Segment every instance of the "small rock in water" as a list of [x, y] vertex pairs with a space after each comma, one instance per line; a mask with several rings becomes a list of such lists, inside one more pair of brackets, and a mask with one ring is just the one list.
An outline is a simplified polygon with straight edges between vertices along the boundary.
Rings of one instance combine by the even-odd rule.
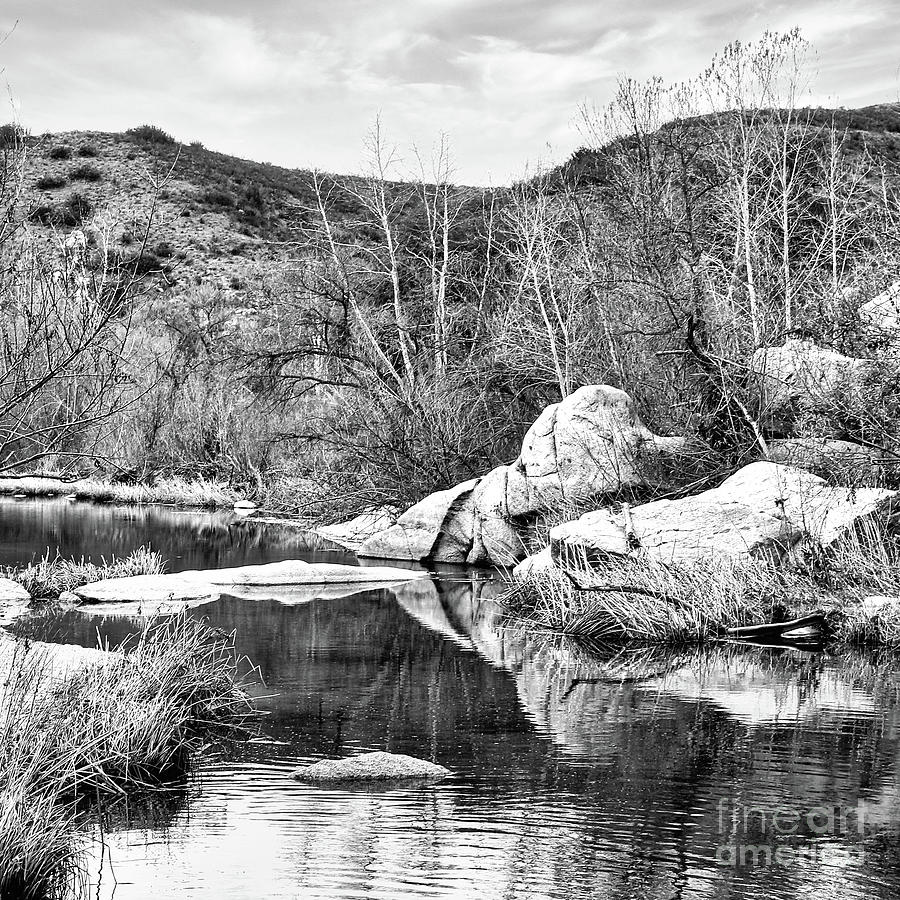
[[258, 505], [252, 501], [244, 499], [245, 500], [239, 500], [234, 503], [233, 508], [238, 511], [254, 511], [258, 509]]
[[322, 760], [309, 766], [300, 768], [291, 773], [294, 779], [307, 782], [384, 781], [393, 780], [438, 780], [451, 775], [451, 771], [442, 766], [410, 756], [379, 751], [361, 754], [357, 756], [336, 760]]

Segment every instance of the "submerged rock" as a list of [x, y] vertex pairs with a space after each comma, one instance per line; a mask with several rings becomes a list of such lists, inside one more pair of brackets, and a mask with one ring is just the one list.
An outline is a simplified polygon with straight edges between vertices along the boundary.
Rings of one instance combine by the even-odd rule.
[[586, 386], [546, 409], [526, 433], [518, 459], [510, 465], [497, 467], [485, 476], [430, 495], [402, 514], [394, 525], [369, 538], [358, 549], [361, 556], [460, 563], [510, 565], [526, 554], [523, 533], [539, 513], [561, 509], [570, 504], [579, 504], [627, 486], [646, 485], [655, 479], [661, 458], [686, 451], [686, 439], [654, 436], [641, 422], [629, 394], [605, 385]]
[[337, 760], [322, 760], [309, 766], [300, 768], [291, 773], [294, 779], [307, 782], [391, 781], [416, 780], [432, 781], [442, 779], [453, 773], [442, 766], [410, 756], [377, 751]]
[[254, 588], [289, 587], [300, 585], [353, 585], [362, 591], [366, 586], [401, 582], [427, 576], [426, 572], [388, 567], [366, 567], [290, 560], [270, 564], [166, 574], [146, 575], [109, 579], [80, 587], [74, 593], [85, 602], [101, 603], [138, 601], [147, 602], [196, 601]]

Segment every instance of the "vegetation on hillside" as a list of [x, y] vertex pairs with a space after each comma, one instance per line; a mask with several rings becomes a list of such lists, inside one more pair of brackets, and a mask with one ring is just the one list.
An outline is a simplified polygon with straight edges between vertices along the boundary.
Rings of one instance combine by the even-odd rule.
[[[698, 434], [710, 449], [690, 469], [691, 483], [730, 469], [779, 435], [759, 421], [745, 366], [752, 351], [797, 335], [851, 355], [878, 357], [881, 339], [860, 321], [857, 309], [900, 275], [897, 156], [900, 110], [895, 104], [850, 111], [803, 108], [806, 45], [795, 32], [727, 47], [700, 77], [678, 86], [624, 79], [610, 105], [581, 111], [585, 147], [559, 168], [534, 173], [507, 189], [483, 190], [456, 185], [448, 145], [404, 161], [377, 127], [367, 146], [368, 172], [350, 179], [253, 163], [174, 142], [158, 128], [143, 125], [122, 136], [90, 136], [101, 181], [47, 191], [29, 217], [16, 206], [4, 246], [20, 263], [10, 271], [6, 296], [21, 298], [31, 272], [68, 271], [67, 290], [31, 294], [56, 297], [56, 319], [99, 348], [73, 394], [71, 371], [36, 380], [29, 429], [42, 438], [29, 444], [15, 418], [24, 408], [11, 387], [1, 396], [0, 470], [31, 465], [39, 458], [56, 469], [97, 469], [128, 483], [172, 475], [224, 480], [276, 505], [314, 509], [330, 517], [384, 501], [402, 505], [509, 460], [540, 409], [586, 383], [606, 383], [627, 389], [655, 433]], [[897, 373], [886, 370], [866, 397], [824, 397], [810, 429], [884, 448], [895, 446]], [[111, 225], [103, 197], [113, 199], [129, 163], [147, 169], [147, 218]], [[66, 177], [72, 168], [59, 149], [89, 146], [79, 135], [43, 139], [14, 132], [11, 146]], [[87, 239], [77, 254], [49, 239], [79, 225]], [[7, 204], [20, 169], [17, 152], [7, 153]], [[10, 320], [24, 327], [29, 303], [17, 299]], [[204, 264], [221, 266], [219, 281], [200, 275]], [[91, 327], [74, 299], [89, 297]]]

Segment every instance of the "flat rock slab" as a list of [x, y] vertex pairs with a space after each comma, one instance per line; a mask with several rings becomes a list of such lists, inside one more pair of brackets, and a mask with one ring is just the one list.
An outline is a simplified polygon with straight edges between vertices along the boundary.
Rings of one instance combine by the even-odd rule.
[[313, 783], [328, 782], [406, 781], [410, 780], [427, 781], [439, 780], [451, 775], [451, 771], [442, 766], [410, 756], [377, 751], [338, 760], [323, 760], [308, 766], [297, 769], [292, 774], [293, 778], [300, 781]]
[[30, 595], [26, 589], [18, 582], [12, 579], [6, 578], [0, 578], [0, 603], [11, 602], [26, 602], [31, 599]]
[[399, 568], [369, 566], [365, 567], [289, 560], [270, 564], [168, 574], [144, 575], [105, 580], [78, 588], [75, 593], [83, 602], [98, 603], [195, 601], [235, 593], [247, 588], [299, 586], [354, 585], [361, 591], [367, 586], [404, 582], [417, 578], [428, 577], [426, 572]]

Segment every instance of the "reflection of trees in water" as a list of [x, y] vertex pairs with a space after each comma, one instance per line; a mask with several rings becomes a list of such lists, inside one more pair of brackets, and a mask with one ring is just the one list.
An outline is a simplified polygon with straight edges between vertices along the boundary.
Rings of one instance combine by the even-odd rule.
[[238, 518], [233, 513], [188, 511], [158, 506], [119, 506], [81, 503], [58, 499], [16, 501], [0, 497], [0, 564], [10, 565], [29, 561], [47, 551], [69, 557], [85, 557], [99, 563], [103, 557], [122, 556], [143, 545], [149, 545], [162, 554], [172, 571], [194, 568], [213, 568], [275, 561], [300, 555], [337, 561], [346, 555], [316, 551], [301, 531], [257, 524]]
[[[291, 607], [270, 599], [254, 602], [228, 598], [196, 611], [213, 625], [238, 634], [238, 650], [257, 662], [266, 682], [264, 733], [290, 747], [276, 752], [301, 758], [375, 748], [430, 757], [463, 773], [464, 788], [406, 798], [417, 809], [417, 865], [448, 866], [462, 852], [452, 836], [459, 822], [479, 836], [471, 839], [511, 886], [527, 883], [578, 886], [583, 895], [605, 897], [806, 896], [830, 880], [863, 883], [859, 863], [836, 861], [844, 838], [825, 840], [823, 866], [730, 872], [714, 865], [717, 848], [731, 838], [718, 819], [722, 802], [727, 816], [739, 805], [805, 811], [822, 804], [852, 807], [861, 796], [872, 802], [875, 826], [895, 835], [898, 821], [894, 793], [900, 723], [895, 659], [852, 653], [839, 657], [722, 645], [695, 652], [606, 652], [508, 626], [482, 585], [452, 584], [421, 583]], [[383, 849], [385, 802], [361, 793], [352, 800], [352, 826], [329, 834], [336, 852], [374, 857]], [[900, 884], [889, 842], [872, 840], [869, 861], [893, 888]], [[238, 753], [246, 762], [271, 760], [273, 747], [246, 743]], [[327, 825], [312, 822], [308, 845], [314, 854]], [[79, 634], [87, 640], [98, 620], [81, 619]], [[133, 630], [133, 623], [106, 624], [103, 629]]]

